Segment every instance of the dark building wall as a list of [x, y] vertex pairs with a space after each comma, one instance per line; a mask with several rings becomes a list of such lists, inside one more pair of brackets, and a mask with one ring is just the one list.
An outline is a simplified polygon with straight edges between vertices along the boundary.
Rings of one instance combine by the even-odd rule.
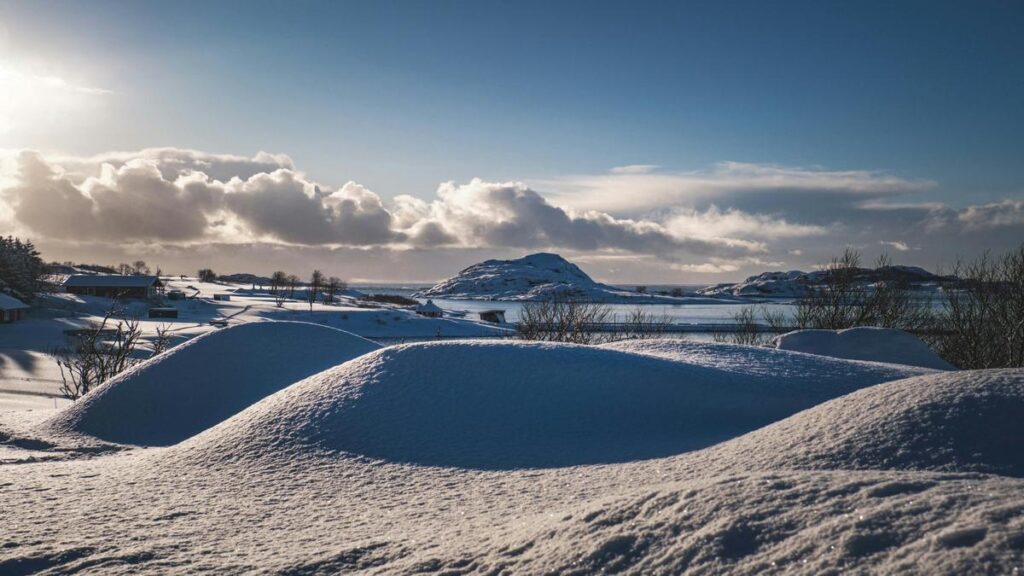
[[122, 287], [86, 287], [68, 286], [65, 291], [73, 294], [95, 296], [111, 298], [135, 298], [144, 299], [149, 296], [149, 291], [147, 288], [137, 287], [126, 288]]

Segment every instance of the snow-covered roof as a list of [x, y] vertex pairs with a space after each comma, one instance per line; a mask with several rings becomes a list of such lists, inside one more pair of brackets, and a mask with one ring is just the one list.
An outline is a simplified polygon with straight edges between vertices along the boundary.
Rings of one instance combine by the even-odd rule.
[[155, 285], [161, 285], [160, 279], [156, 276], [132, 275], [134, 276], [114, 275], [72, 275], [67, 278], [64, 283], [64, 287], [110, 287], [127, 288], [136, 287], [143, 288]]
[[16, 298], [9, 295], [0, 293], [0, 309], [5, 310], [10, 310], [27, 309], [30, 307]]

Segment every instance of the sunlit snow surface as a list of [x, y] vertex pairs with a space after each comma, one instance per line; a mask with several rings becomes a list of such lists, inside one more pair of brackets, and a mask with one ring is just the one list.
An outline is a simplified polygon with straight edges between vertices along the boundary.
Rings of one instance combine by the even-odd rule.
[[106, 450], [97, 439], [53, 435], [30, 413], [0, 414], [0, 510], [0, 574], [86, 571], [90, 573], [376, 572], [381, 573], [835, 573], [852, 571], [938, 573], [1008, 573], [1024, 568], [1024, 467], [1015, 440], [1024, 437], [1024, 371], [942, 372], [773, 350], [710, 344], [672, 350], [634, 343], [599, 348], [511, 343], [466, 342], [401, 346], [374, 351], [285, 388], [202, 433], [171, 447]]

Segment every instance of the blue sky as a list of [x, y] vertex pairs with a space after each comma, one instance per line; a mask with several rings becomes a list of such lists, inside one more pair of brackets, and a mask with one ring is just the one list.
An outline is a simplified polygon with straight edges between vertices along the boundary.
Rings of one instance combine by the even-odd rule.
[[[259, 151], [286, 154], [309, 179], [335, 189], [352, 179], [387, 201], [403, 194], [431, 201], [441, 182], [523, 182], [543, 195], [567, 198], [578, 177], [596, 176], [620, 165], [656, 165], [661, 173], [709, 172], [724, 161], [835, 172], [866, 171], [930, 184], [907, 201], [959, 208], [1021, 199], [1020, 159], [1024, 154], [1024, 5], [1010, 2], [194, 2], [41, 2], [0, 2], [0, 54], [25, 74], [59, 77], [71, 85], [104, 92], [55, 120], [24, 122], [0, 132], [0, 149], [36, 149], [49, 156], [87, 156], [161, 146], [251, 157]], [[676, 207], [642, 204], [611, 215], [636, 218]], [[716, 200], [684, 207], [751, 210], [750, 205]], [[565, 201], [577, 210], [591, 209], [584, 200]], [[780, 213], [761, 201], [757, 213]], [[623, 194], [644, 194], [624, 183]]]

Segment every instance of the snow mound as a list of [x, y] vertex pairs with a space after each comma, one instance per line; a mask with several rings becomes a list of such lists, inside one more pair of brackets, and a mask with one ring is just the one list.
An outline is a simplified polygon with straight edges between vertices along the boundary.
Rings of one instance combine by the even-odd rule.
[[842, 330], [797, 330], [774, 338], [773, 344], [776, 348], [824, 356], [916, 366], [941, 370], [955, 370], [953, 366], [943, 360], [922, 341], [911, 334], [900, 330], [870, 327], [859, 327]]
[[385, 348], [301, 381], [175, 449], [176, 453], [203, 465], [215, 461], [279, 456], [288, 460], [299, 454], [347, 453], [384, 461], [484, 469], [505, 469], [619, 462], [653, 458], [694, 450], [731, 438], [853, 390], [906, 375], [897, 370], [869, 366], [847, 372], [847, 377], [812, 381], [728, 371], [639, 354], [576, 345], [478, 341], [422, 343]]
[[510, 537], [483, 539], [477, 549], [452, 550], [407, 568], [409, 573], [426, 564], [432, 573], [587, 574], [956, 574], [1014, 574], [1020, 566], [1024, 524], [1019, 517], [1021, 481], [990, 477], [954, 477], [932, 474], [780, 472], [732, 475], [696, 481], [677, 482], [655, 487], [642, 485], [633, 493], [619, 493], [606, 499], [524, 522]]
[[377, 349], [379, 345], [344, 331], [301, 322], [253, 322], [235, 325], [197, 337], [141, 364], [113, 378], [42, 424], [44, 429], [55, 432], [85, 434], [116, 443], [140, 445], [171, 445], [194, 435], [228, 418], [265, 397], [303, 378]]
[[1024, 478], [1024, 451], [1020, 448], [1024, 433], [1024, 369], [1005, 369], [980, 371], [944, 372], [882, 384], [830, 401], [733, 441], [717, 448], [730, 455], [726, 460], [748, 462], [764, 469], [892, 469], [990, 473]]
[[840, 385], [863, 378], [868, 378], [875, 382], [901, 379], [933, 372], [929, 369], [907, 366], [889, 365], [806, 354], [771, 348], [724, 343], [700, 342], [678, 339], [647, 339], [643, 340], [625, 340], [601, 345], [606, 348], [656, 356], [680, 362], [703, 366], [733, 373], [789, 380], [790, 384], [803, 383], [810, 386], [821, 385]]

